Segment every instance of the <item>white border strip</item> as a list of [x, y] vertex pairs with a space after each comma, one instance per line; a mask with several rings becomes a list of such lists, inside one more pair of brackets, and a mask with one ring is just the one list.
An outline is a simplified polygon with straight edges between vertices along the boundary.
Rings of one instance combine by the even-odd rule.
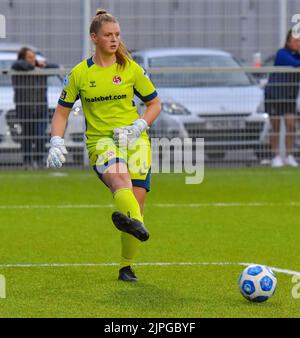
[[[116, 266], [120, 265], [117, 263], [58, 263], [48, 264], [0, 264], [0, 268], [38, 268], [73, 267], [99, 267]], [[258, 263], [251, 263], [219, 262], [145, 262], [143, 263], [135, 263], [134, 266], [224, 266], [229, 265], [234, 266], [238, 265], [239, 266], [247, 266]], [[269, 266], [274, 272], [283, 273], [283, 274], [300, 276], [300, 272], [298, 271], [291, 270], [274, 267]]]

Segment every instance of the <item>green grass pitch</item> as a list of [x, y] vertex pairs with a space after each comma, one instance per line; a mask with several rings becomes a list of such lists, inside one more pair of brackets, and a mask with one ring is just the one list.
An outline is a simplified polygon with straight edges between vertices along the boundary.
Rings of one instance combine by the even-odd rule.
[[[91, 171], [62, 170], [59, 177], [51, 171], [32, 172], [0, 172], [0, 239], [0, 273], [6, 278], [6, 298], [0, 299], [0, 317], [235, 317], [300, 317], [300, 299], [292, 298], [292, 275], [277, 272], [278, 288], [273, 298], [263, 304], [253, 304], [242, 298], [237, 286], [238, 277], [244, 267], [235, 263], [252, 262], [289, 270], [300, 271], [300, 171], [296, 169], [273, 170], [269, 168], [247, 169], [206, 169], [204, 182], [199, 185], [185, 185], [184, 174], [152, 174], [152, 191], [148, 194], [145, 213], [145, 222], [151, 233], [149, 242], [142, 243], [137, 263], [157, 263], [161, 262], [178, 263], [234, 263], [226, 265], [201, 264], [197, 265], [138, 265], [134, 267], [140, 281], [133, 285], [116, 281], [118, 265], [90, 265], [86, 263], [119, 263], [120, 237], [110, 220], [113, 201], [110, 193]], [[71, 266], [75, 263], [83, 263], [78, 266]], [[17, 267], [16, 264], [30, 265]]]

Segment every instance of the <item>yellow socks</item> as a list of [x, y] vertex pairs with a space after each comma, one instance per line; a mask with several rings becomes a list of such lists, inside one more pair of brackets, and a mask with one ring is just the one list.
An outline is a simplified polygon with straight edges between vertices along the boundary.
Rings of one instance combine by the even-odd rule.
[[[123, 188], [114, 192], [113, 196], [117, 207], [117, 210], [125, 215], [143, 222], [143, 218], [140, 212], [140, 208], [138, 203], [133, 193], [132, 189], [128, 188]], [[121, 259], [120, 268], [127, 266], [132, 264], [133, 260], [137, 255], [140, 243], [140, 241], [133, 236], [129, 234], [122, 232], [121, 235], [121, 248], [122, 246], [121, 255]]]
[[143, 222], [143, 219], [140, 212], [140, 208], [138, 203], [133, 193], [132, 189], [128, 188], [123, 188], [114, 192], [113, 195], [117, 208], [118, 211], [122, 213], [131, 218], [134, 218], [142, 222]]

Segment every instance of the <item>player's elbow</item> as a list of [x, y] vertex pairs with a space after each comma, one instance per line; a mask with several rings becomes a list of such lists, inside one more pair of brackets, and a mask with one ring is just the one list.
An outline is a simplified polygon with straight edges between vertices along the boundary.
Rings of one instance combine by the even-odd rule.
[[159, 97], [155, 98], [157, 99], [157, 108], [160, 114], [162, 108], [161, 101]]
[[57, 106], [54, 114], [62, 118], [62, 119], [66, 119], [67, 120], [71, 110], [71, 108], [62, 106], [63, 105], [58, 104]]
[[151, 106], [154, 111], [156, 112], [157, 116], [160, 114], [162, 106], [161, 108], [161, 101], [159, 97], [158, 96], [156, 97], [152, 100], [148, 102], [148, 106]]
[[52, 120], [52, 126], [54, 125], [60, 127], [61, 125], [65, 125], [68, 119], [71, 109], [71, 108], [64, 107], [59, 104], [58, 104], [53, 115]]

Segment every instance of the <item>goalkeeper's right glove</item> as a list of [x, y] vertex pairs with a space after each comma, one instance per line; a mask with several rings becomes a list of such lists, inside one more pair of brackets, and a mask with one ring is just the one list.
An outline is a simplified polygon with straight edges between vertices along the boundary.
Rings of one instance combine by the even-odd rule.
[[113, 130], [113, 138], [115, 143], [120, 147], [131, 147], [139, 137], [143, 131], [147, 129], [149, 127], [148, 126], [147, 122], [143, 119], [137, 119], [129, 126], [120, 127]]
[[65, 155], [68, 153], [64, 144], [64, 139], [58, 136], [55, 136], [50, 139], [50, 145], [49, 154], [47, 160], [47, 168], [61, 168], [63, 163], [67, 162], [66, 161]]

